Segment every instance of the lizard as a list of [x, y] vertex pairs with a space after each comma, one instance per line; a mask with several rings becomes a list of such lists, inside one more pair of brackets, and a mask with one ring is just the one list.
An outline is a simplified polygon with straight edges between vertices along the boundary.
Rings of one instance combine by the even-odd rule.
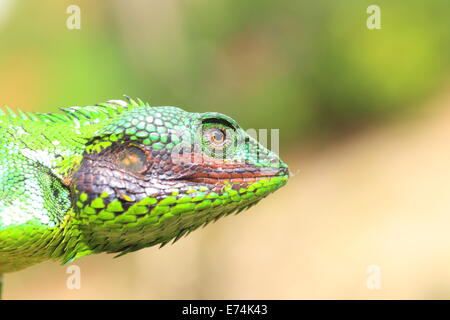
[[89, 106], [60, 108], [60, 113], [13, 112], [7, 106], [0, 113], [0, 274], [17, 271], [47, 260], [58, 260], [64, 264], [87, 255], [105, 252], [121, 255], [155, 245], [163, 246], [171, 241], [176, 241], [196, 229], [229, 214], [243, 211], [287, 183], [289, 175], [288, 167], [276, 154], [260, 144], [230, 117], [216, 112], [197, 113], [170, 106], [152, 106], [137, 98], [133, 99], [126, 96], [123, 100], [113, 100]]

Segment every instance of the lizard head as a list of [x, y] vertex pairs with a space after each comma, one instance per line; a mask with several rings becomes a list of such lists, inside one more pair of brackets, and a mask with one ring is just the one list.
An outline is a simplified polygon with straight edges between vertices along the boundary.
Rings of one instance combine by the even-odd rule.
[[82, 159], [70, 182], [75, 212], [74, 218], [82, 228], [91, 250], [95, 252], [128, 252], [156, 244], [164, 244], [173, 239], [177, 239], [200, 226], [226, 215], [246, 209], [285, 184], [288, 178], [288, 168], [277, 155], [264, 147], [248, 134], [230, 117], [217, 113], [190, 113], [176, 107], [151, 107], [147, 106], [128, 110], [114, 117], [98, 130], [85, 146]]

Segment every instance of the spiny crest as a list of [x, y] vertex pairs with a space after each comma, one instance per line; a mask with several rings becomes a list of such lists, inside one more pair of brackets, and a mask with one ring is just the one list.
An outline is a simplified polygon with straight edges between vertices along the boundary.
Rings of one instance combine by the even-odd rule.
[[88, 122], [97, 121], [101, 119], [110, 118], [123, 112], [140, 107], [150, 107], [150, 105], [137, 98], [133, 99], [127, 96], [124, 96], [127, 101], [123, 100], [111, 100], [91, 106], [87, 106], [83, 107], [75, 106], [60, 109], [64, 114], [48, 113], [26, 112], [16, 108], [16, 112], [12, 111], [8, 106], [3, 106], [3, 111], [0, 107], [0, 116], [5, 116], [10, 119], [18, 118], [22, 120], [50, 122], [59, 123], [63, 122], [75, 121], [84, 123]]

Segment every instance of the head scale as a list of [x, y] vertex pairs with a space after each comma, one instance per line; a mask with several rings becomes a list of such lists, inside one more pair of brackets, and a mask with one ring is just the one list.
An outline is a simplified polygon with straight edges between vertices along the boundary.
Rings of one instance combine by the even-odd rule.
[[288, 168], [276, 155], [259, 144], [251, 137], [230, 117], [217, 113], [190, 113], [175, 107], [155, 107], [143, 106], [119, 114], [98, 130], [86, 145], [81, 163], [74, 173], [70, 184], [75, 211], [74, 216], [93, 252], [128, 252], [156, 244], [164, 244], [173, 239], [177, 239], [200, 226], [228, 214], [248, 208], [286, 183], [288, 176]]

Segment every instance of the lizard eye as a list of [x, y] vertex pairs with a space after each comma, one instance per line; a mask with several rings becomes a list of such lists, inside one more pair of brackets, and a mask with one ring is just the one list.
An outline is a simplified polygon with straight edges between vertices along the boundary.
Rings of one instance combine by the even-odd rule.
[[229, 147], [231, 143], [232, 137], [231, 139], [232, 133], [227, 130], [220, 128], [214, 127], [210, 127], [212, 128], [208, 128], [203, 131], [204, 140], [210, 148], [214, 149], [215, 150], [221, 150]]
[[210, 156], [217, 158], [225, 159], [230, 157], [234, 149], [236, 141], [236, 127], [230, 122], [226, 119], [219, 117], [210, 117], [202, 120], [202, 139], [203, 151]]
[[142, 150], [137, 147], [133, 146], [129, 146], [119, 152], [117, 156], [117, 165], [121, 168], [133, 172], [137, 172], [141, 171], [145, 168], [147, 161], [146, 155]]
[[212, 144], [216, 146], [220, 146], [225, 142], [226, 138], [226, 134], [224, 130], [217, 128], [211, 128], [207, 130], [206, 129], [205, 133], [207, 140], [208, 141]]

